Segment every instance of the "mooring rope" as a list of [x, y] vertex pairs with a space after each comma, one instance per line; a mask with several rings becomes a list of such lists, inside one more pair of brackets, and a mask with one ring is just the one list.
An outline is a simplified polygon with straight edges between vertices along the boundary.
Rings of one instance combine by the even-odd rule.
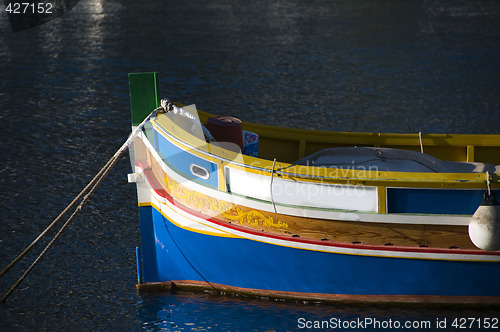
[[271, 200], [274, 210], [275, 213], [277, 213], [277, 211], [273, 196], [273, 184], [275, 169], [276, 159], [275, 157], [273, 162], [271, 175], [270, 188], [270, 192]]
[[0, 273], [0, 277], [4, 275], [11, 268], [46, 234], [69, 210], [83, 195], [102, 175], [104, 171], [109, 165], [112, 160], [111, 158], [108, 162], [100, 171], [87, 185], [73, 200], [52, 222], [32, 243], [3, 270]]
[[31, 244], [8, 265], [5, 269], [0, 272], [0, 277], [4, 275], [11, 268], [23, 257], [27, 254], [38, 241], [68, 212], [83, 195], [85, 196], [72, 214], [67, 220], [40, 254], [31, 265], [18, 280], [0, 300], [0, 303], [4, 303], [8, 297], [19, 285], [31, 271], [68, 225], [76, 214], [81, 210], [83, 206], [88, 200], [98, 186], [109, 173], [116, 164], [119, 158], [130, 145], [142, 129], [144, 125], [151, 117], [156, 116], [157, 110], [164, 109], [163, 105], [151, 113], [136, 127], [123, 144], [108, 161], [87, 185], [73, 200], [49, 225]]
[[88, 200], [98, 186], [107, 175], [113, 166], [115, 165], [118, 158], [114, 158], [113, 162], [109, 164], [105, 171], [91, 189], [85, 196], [72, 214], [63, 225], [44, 249], [30, 266], [23, 274], [18, 280], [0, 300], [0, 303], [4, 303], [8, 297], [19, 285], [26, 277], [52, 245], [59, 236], [72, 220], [75, 215], [81, 210], [83, 206]]
[[421, 153], [424, 153], [422, 138], [422, 133], [421, 131], [417, 134], [419, 134], [419, 140]]
[[491, 180], [489, 172], [487, 170], [486, 175], [486, 181], [488, 193], [488, 196], [491, 196]]

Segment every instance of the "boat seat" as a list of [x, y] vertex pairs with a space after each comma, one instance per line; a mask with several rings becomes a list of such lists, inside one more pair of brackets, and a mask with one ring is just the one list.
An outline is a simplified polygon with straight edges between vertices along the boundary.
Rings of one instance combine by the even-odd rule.
[[415, 151], [389, 148], [365, 147], [342, 147], [324, 149], [296, 161], [294, 164], [321, 167], [363, 170], [369, 170], [403, 172], [426, 172], [449, 173], [463, 173], [482, 172], [500, 173], [500, 165], [496, 165], [470, 162], [447, 162], [426, 154]]

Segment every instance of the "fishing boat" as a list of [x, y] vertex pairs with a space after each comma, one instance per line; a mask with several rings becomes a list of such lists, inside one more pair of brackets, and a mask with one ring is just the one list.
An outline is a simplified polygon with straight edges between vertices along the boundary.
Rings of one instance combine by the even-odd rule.
[[146, 291], [200, 290], [281, 299], [312, 301], [455, 303], [500, 303], [500, 209], [496, 197], [500, 192], [500, 135], [400, 134], [333, 132], [289, 129], [240, 121], [229, 114], [215, 115], [199, 111], [193, 106], [183, 106], [160, 99], [158, 73], [129, 73], [130, 98], [133, 128], [138, 132], [130, 152], [132, 168], [127, 180], [137, 186], [141, 242], [137, 250], [138, 289]]

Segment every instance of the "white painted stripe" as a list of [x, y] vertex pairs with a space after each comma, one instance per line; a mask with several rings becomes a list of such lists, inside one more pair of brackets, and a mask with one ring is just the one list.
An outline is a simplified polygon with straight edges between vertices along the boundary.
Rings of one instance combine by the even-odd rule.
[[271, 201], [271, 190], [270, 185], [271, 181], [271, 177], [247, 172], [237, 169], [226, 167], [225, 171], [230, 173], [227, 177], [229, 180], [229, 185], [231, 192], [247, 197], [250, 197], [258, 199], [267, 201]]
[[365, 186], [339, 185], [312, 183], [279, 179], [275, 179], [273, 189], [274, 199], [276, 203], [309, 207], [367, 212], [377, 212], [378, 206], [378, 201], [377, 188]]
[[275, 203], [281, 204], [330, 209], [335, 209], [368, 212], [376, 212], [378, 208], [377, 187], [343, 185], [337, 185], [318, 183], [312, 183], [300, 181], [294, 181], [276, 178], [273, 182], [272, 195], [271, 199], [270, 180], [271, 176], [257, 174], [238, 169], [230, 168], [226, 168], [229, 173], [230, 188], [231, 192], [248, 197], [269, 201], [273, 199]]

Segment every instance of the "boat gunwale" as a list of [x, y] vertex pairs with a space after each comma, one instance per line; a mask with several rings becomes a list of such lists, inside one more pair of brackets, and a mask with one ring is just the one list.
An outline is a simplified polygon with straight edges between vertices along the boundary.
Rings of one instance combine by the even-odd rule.
[[[380, 186], [384, 183], [390, 183], [389, 186], [406, 187], [405, 183], [411, 183], [412, 186], [420, 183], [424, 185], [429, 184], [444, 184], [453, 185], [458, 184], [466, 186], [476, 186], [480, 184], [487, 184], [486, 173], [448, 173], [426, 172], [403, 172], [360, 170], [320, 166], [300, 165], [277, 161], [277, 167], [273, 167], [273, 161], [266, 159], [239, 154], [204, 141], [181, 128], [170, 119], [161, 115], [161, 122], [157, 119], [152, 120], [153, 125], [160, 133], [169, 137], [184, 146], [184, 150], [195, 151], [209, 160], [213, 158], [218, 159], [226, 166], [248, 170], [258, 171], [262, 175], [280, 177], [294, 181], [298, 180], [323, 183], [327, 184], [340, 181], [360, 183], [364, 185], [368, 182], [373, 182], [375, 186]], [[500, 188], [500, 173], [489, 173], [492, 189]], [[169, 131], [166, 125], [181, 129], [180, 134]], [[500, 139], [500, 135], [495, 135]], [[242, 162], [237, 161], [239, 158]]]
[[[269, 125], [265, 124], [242, 121], [243, 129], [248, 130], [255, 129], [258, 131], [265, 132], [266, 136], [281, 139], [291, 139], [296, 140], [299, 134], [302, 140], [314, 139], [315, 142], [344, 143], [344, 141], [336, 141], [331, 139], [337, 137], [341, 138], [342, 136], [352, 138], [358, 137], [363, 138], [378, 138], [379, 140], [398, 139], [399, 141], [389, 143], [396, 145], [406, 145], [410, 141], [414, 143], [419, 141], [419, 133], [386, 133], [364, 132], [350, 132], [338, 131], [316, 130], [286, 127]], [[424, 140], [441, 139], [453, 140], [458, 145], [476, 145], [479, 143], [483, 146], [488, 146], [499, 147], [500, 138], [500, 134], [454, 134], [430, 133], [422, 135]], [[204, 111], [197, 110], [201, 120], [205, 120], [214, 115]], [[174, 103], [180, 107], [185, 107], [182, 104]], [[283, 135], [283, 133], [290, 133], [294, 135]], [[384, 142], [375, 142], [379, 144]]]

